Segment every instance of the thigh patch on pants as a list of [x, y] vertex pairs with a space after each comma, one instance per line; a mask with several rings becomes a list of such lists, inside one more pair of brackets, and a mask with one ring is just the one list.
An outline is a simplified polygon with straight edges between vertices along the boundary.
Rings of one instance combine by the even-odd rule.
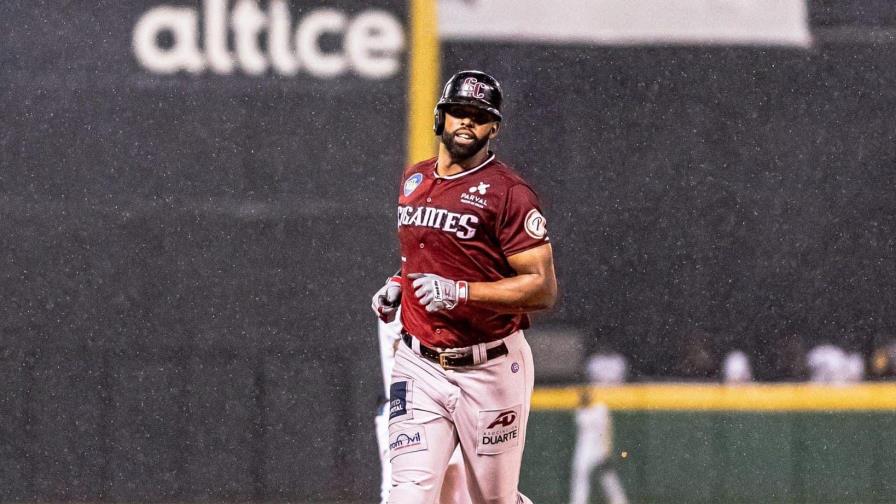
[[427, 450], [427, 442], [425, 425], [417, 425], [413, 427], [390, 433], [389, 441], [390, 461], [397, 456], [408, 453]]
[[413, 418], [412, 400], [413, 398], [413, 380], [394, 381], [390, 386], [389, 401], [389, 424]]
[[477, 445], [476, 454], [489, 455], [502, 453], [512, 448], [519, 446], [520, 442], [521, 411], [522, 405], [517, 405], [512, 407], [496, 410], [480, 411], [478, 415], [477, 432]]

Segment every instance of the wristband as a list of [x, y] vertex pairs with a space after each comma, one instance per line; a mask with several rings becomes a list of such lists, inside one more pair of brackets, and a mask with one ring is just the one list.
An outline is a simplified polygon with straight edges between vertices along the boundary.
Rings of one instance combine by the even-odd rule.
[[466, 304], [468, 300], [469, 294], [469, 286], [467, 281], [456, 281], [456, 290], [457, 300], [459, 304]]
[[389, 282], [394, 282], [400, 284], [402, 283], [402, 277], [400, 276], [392, 276], [387, 280], [387, 284]]

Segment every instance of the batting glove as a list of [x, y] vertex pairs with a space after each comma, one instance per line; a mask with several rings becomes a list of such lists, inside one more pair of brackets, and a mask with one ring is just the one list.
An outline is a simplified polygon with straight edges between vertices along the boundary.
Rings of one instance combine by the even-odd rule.
[[467, 302], [468, 292], [468, 284], [464, 281], [453, 281], [430, 273], [415, 273], [407, 276], [412, 279], [415, 290], [415, 295], [420, 303], [426, 307], [427, 312], [433, 313], [443, 310], [452, 310], [459, 304]]
[[394, 276], [389, 278], [384, 286], [373, 296], [372, 301], [371, 308], [381, 320], [387, 323], [394, 321], [396, 313], [401, 301], [401, 277]]

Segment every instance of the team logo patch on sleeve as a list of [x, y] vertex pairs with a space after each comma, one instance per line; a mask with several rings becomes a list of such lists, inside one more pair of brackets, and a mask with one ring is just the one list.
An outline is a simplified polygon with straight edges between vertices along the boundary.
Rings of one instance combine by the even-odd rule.
[[420, 173], [415, 173], [408, 178], [405, 182], [403, 188], [403, 193], [405, 197], [406, 197], [413, 193], [416, 189], [421, 183], [423, 179], [423, 175]]
[[399, 455], [425, 450], [428, 449], [424, 424], [413, 428], [401, 430], [390, 434], [389, 440], [390, 460]]
[[525, 220], [524, 227], [527, 234], [533, 238], [541, 240], [545, 238], [547, 230], [546, 229], [546, 220], [540, 212], [536, 209], [532, 209], [528, 213]]
[[490, 455], [502, 453], [520, 445], [521, 404], [508, 408], [497, 410], [480, 411], [478, 416], [477, 435], [477, 454]]
[[391, 384], [389, 396], [389, 419], [390, 423], [397, 421], [413, 418], [413, 411], [409, 406], [412, 397], [413, 385], [413, 381], [396, 381]]

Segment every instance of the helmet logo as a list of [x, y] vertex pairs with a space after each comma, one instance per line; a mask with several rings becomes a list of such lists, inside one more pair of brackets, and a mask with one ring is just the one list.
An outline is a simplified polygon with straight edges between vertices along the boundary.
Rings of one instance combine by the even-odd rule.
[[483, 88], [483, 84], [479, 82], [477, 78], [471, 77], [467, 77], [463, 82], [462, 86], [461, 91], [468, 95], [472, 97], [481, 99], [485, 98], [485, 94], [482, 90]]

